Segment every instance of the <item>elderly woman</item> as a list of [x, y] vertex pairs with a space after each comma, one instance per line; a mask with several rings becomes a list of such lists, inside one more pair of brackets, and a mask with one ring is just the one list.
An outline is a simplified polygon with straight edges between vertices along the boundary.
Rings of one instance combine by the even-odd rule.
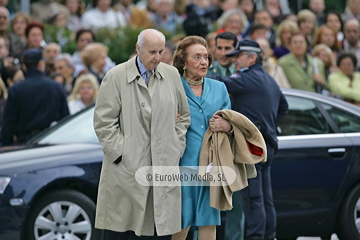
[[289, 53], [290, 52], [289, 47], [290, 39], [292, 35], [293, 34], [299, 32], [299, 28], [298, 28], [297, 24], [290, 20], [283, 20], [278, 27], [277, 33], [276, 42], [277, 47], [274, 48], [274, 56], [278, 59], [283, 56]]
[[247, 26], [248, 25], [248, 21], [246, 16], [241, 10], [237, 9], [230, 9], [232, 10], [228, 10], [221, 15], [217, 22], [220, 29], [216, 32], [219, 33], [227, 31], [234, 33], [238, 38], [238, 40], [239, 40], [243, 39], [242, 34]]
[[356, 56], [352, 53], [346, 52], [339, 54], [337, 65], [341, 71], [331, 73], [328, 80], [329, 84], [329, 90], [333, 93], [338, 95], [346, 101], [354, 104], [360, 106], [360, 73], [355, 71], [355, 68], [357, 64], [357, 60]]
[[[219, 116], [213, 116], [216, 111], [230, 108], [230, 100], [225, 85], [218, 81], [207, 78], [205, 78], [208, 68], [212, 61], [212, 56], [205, 39], [197, 36], [190, 36], [181, 41], [178, 45], [174, 57], [174, 65], [179, 71], [188, 100], [191, 118], [191, 124], [187, 131], [186, 140], [186, 148], [183, 156], [180, 162], [180, 166], [199, 166], [199, 158], [203, 137], [209, 125], [213, 132], [231, 132], [232, 128], [229, 122], [225, 121]], [[185, 240], [191, 225], [199, 228], [199, 240], [211, 240], [216, 238], [216, 225], [220, 225], [220, 211], [214, 208], [210, 207], [210, 186], [182, 186], [182, 231], [172, 236], [174, 240]]]
[[315, 92], [321, 92], [325, 85], [324, 66], [322, 61], [313, 57], [307, 53], [308, 45], [305, 37], [302, 33], [293, 34], [290, 40], [290, 47], [291, 53], [288, 54], [279, 59], [278, 64], [282, 67], [289, 82], [292, 88], [308, 91]]
[[71, 93], [68, 98], [68, 105], [69, 111], [71, 115], [76, 113], [84, 109], [94, 103], [96, 99], [98, 93], [99, 85], [94, 75], [90, 74], [84, 74], [77, 78], [75, 85]]
[[99, 83], [100, 84], [105, 74], [104, 69], [104, 67], [106, 63], [106, 59], [108, 56], [108, 47], [105, 45], [101, 43], [91, 43], [87, 45], [86, 45], [81, 53], [81, 58], [84, 64], [87, 68], [88, 69], [88, 73], [95, 75]]

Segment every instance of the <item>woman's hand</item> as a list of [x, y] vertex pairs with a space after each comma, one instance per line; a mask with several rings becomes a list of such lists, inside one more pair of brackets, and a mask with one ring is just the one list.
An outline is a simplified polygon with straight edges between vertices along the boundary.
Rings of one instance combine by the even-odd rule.
[[209, 120], [209, 124], [211, 131], [216, 132], [223, 132], [227, 133], [231, 131], [231, 127], [232, 127], [230, 123], [222, 118], [221, 116], [217, 115], [213, 115], [213, 117]]
[[314, 80], [322, 85], [325, 85], [325, 81], [321, 75], [319, 74], [313, 74], [313, 76], [312, 76]]

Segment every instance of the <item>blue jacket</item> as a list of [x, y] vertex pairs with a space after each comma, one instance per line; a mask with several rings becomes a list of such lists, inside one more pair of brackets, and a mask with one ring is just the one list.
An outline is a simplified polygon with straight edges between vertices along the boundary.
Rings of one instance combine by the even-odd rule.
[[25, 80], [9, 88], [8, 96], [3, 115], [3, 125], [2, 129], [3, 141], [3, 145], [10, 145], [14, 143], [13, 138], [16, 134], [19, 143], [25, 142], [34, 135], [50, 126], [51, 122], [58, 121], [69, 114], [65, 93], [60, 84], [44, 76], [44, 74], [38, 70], [31, 70], [26, 73], [26, 76]]
[[242, 71], [238, 71], [230, 76], [218, 78], [217, 79], [225, 83], [228, 90], [232, 97], [232, 109], [244, 115], [252, 121], [260, 130], [266, 142], [276, 149], [277, 145], [277, 121], [288, 111], [288, 104], [278, 85], [272, 77], [264, 70], [260, 64], [254, 64], [247, 69]]

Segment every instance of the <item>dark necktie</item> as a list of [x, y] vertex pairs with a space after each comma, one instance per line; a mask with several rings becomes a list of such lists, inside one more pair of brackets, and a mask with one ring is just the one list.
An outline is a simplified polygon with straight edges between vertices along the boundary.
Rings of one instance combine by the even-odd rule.
[[226, 76], [228, 76], [232, 74], [230, 70], [229, 69], [228, 67], [226, 70]]

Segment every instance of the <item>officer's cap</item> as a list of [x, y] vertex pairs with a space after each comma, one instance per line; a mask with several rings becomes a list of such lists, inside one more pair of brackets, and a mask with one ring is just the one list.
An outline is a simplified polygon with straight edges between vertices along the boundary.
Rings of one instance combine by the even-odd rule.
[[231, 57], [238, 53], [245, 51], [250, 52], [248, 51], [252, 52], [261, 53], [262, 51], [258, 43], [252, 40], [245, 39], [238, 42], [235, 49], [226, 55], [227, 57]]

